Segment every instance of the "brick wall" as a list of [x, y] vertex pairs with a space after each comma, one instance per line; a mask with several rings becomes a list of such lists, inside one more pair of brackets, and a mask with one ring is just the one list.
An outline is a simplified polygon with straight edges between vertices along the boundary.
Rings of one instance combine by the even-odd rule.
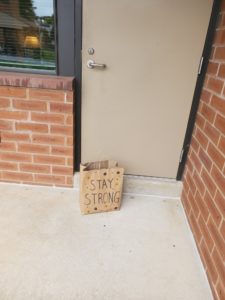
[[194, 235], [204, 266], [206, 270], [215, 299], [225, 299], [225, 1], [223, 0], [222, 3], [220, 16], [212, 49], [212, 52], [203, 88], [195, 126], [193, 134], [183, 179], [184, 186], [182, 195], [182, 199], [190, 225]]
[[53, 77], [49, 76], [17, 74], [0, 72], [0, 77], [0, 181], [34, 184], [64, 186], [72, 186], [73, 170], [73, 83], [73, 78]]

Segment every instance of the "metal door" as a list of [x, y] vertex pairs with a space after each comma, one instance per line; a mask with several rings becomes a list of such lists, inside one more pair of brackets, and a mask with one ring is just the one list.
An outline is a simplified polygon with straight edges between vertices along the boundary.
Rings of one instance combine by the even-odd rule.
[[82, 86], [82, 161], [91, 161], [110, 158], [119, 161], [128, 174], [175, 178], [179, 163], [179, 159], [188, 119], [198, 71], [199, 62], [205, 39], [213, 2], [212, 0], [94, 0], [83, 0]]

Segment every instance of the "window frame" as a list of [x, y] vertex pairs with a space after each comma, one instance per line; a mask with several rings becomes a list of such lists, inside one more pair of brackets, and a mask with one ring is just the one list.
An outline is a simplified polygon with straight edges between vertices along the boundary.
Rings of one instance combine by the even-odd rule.
[[[32, 69], [27, 68], [7, 67], [0, 66], [0, 71], [7, 72], [34, 74], [48, 75], [55, 76], [76, 76], [75, 57], [78, 53], [75, 49], [75, 40], [80, 40], [80, 34], [78, 38], [75, 38], [75, 8], [80, 1], [75, 0], [53, 0], [54, 19], [55, 27], [55, 53], [56, 61], [55, 59], [56, 69], [54, 72], [46, 70]], [[78, 43], [79, 49], [81, 44]]]

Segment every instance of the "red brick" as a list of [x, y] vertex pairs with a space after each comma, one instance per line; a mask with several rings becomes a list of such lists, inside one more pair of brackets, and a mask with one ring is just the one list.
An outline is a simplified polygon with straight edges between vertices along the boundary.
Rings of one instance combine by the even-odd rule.
[[48, 131], [48, 125], [44, 124], [32, 123], [16, 123], [16, 130], [19, 131], [28, 131], [40, 133], [47, 133]]
[[[224, 44], [225, 42], [225, 29], [219, 29], [221, 30], [217, 30], [216, 33], [215, 43], [218, 45], [219, 44]], [[215, 72], [214, 74], [216, 74]]]
[[220, 115], [217, 115], [216, 118], [215, 123], [215, 127], [218, 129], [225, 135], [225, 118]]
[[49, 153], [49, 146], [45, 145], [31, 144], [22, 144], [22, 143], [18, 145], [18, 152], [36, 153], [47, 154]]
[[225, 216], [225, 195], [222, 195], [217, 189], [216, 195], [214, 201], [219, 210], [220, 210], [221, 214], [221, 215]]
[[220, 134], [218, 130], [215, 127], [211, 126], [207, 121], [204, 128], [204, 132], [207, 137], [216, 145], [217, 145], [219, 138]]
[[[212, 294], [212, 299], [217, 300], [221, 300], [216, 297], [218, 297], [215, 287], [216, 289], [216, 284], [215, 286], [206, 272], [206, 274], [208, 279]], [[217, 281], [218, 283], [218, 280]]]
[[27, 162], [31, 162], [31, 155], [27, 154], [17, 153], [0, 153], [0, 160], [7, 161], [16, 161], [20, 162], [18, 161]]
[[187, 215], [190, 213], [191, 208], [190, 203], [189, 203], [187, 194], [183, 191], [181, 197], [182, 202]]
[[66, 179], [66, 184], [70, 186], [73, 186], [73, 176], [67, 176]]
[[214, 56], [215, 58], [216, 59], [221, 60], [225, 60], [225, 47], [216, 47]]
[[10, 100], [9, 99], [1, 98], [0, 99], [0, 108], [8, 108], [10, 105]]
[[0, 161], [0, 170], [5, 170], [14, 171], [18, 170], [18, 166], [15, 162], [11, 163], [13, 162], [8, 162]]
[[16, 145], [15, 143], [2, 141], [1, 143], [0, 141], [0, 151], [16, 151]]
[[[225, 2], [224, 1], [221, 1], [220, 12], [223, 15], [223, 18], [225, 18], [224, 11], [225, 11]], [[224, 26], [225, 22], [223, 23]], [[224, 21], [225, 21], [225, 20]]]
[[35, 178], [35, 182], [39, 183], [55, 185], [64, 185], [65, 183], [65, 176], [55, 175], [44, 175], [38, 174], [40, 175], [35, 174], [34, 176]]
[[[214, 59], [215, 52], [215, 48], [216, 47], [212, 46], [211, 51], [210, 60]], [[204, 82], [204, 87], [206, 84], [206, 82]]]
[[196, 190], [196, 186], [192, 177], [188, 172], [187, 175], [186, 179], [192, 193], [193, 194], [194, 194]]
[[223, 153], [225, 153], [225, 137], [222, 137], [221, 135], [218, 147], [221, 151]]
[[194, 136], [192, 136], [191, 143], [191, 147], [197, 154], [199, 149], [199, 144], [197, 140], [196, 140]]
[[216, 206], [214, 202], [214, 200], [210, 195], [207, 191], [204, 198], [205, 198], [205, 203], [206, 203], [211, 216], [211, 217], [217, 226], [219, 226], [220, 223], [222, 219], [222, 216], [220, 212]]
[[225, 64], [221, 64], [219, 69], [218, 76], [222, 78], [225, 78]]
[[4, 119], [17, 120], [26, 120], [28, 118], [28, 114], [27, 112], [17, 111], [10, 111], [2, 110], [4, 111], [0, 111], [0, 119]]
[[19, 141], [17, 142], [24, 141], [28, 141], [30, 140], [30, 136], [27, 134], [23, 134], [11, 132], [4, 132], [0, 135], [2, 136], [2, 140]]
[[3, 120], [0, 120], [0, 130], [12, 130], [13, 124], [12, 122]]
[[225, 283], [220, 280], [217, 285], [216, 288], [217, 297], [219, 297], [216, 299], [221, 300], [225, 299]]
[[72, 104], [64, 103], [50, 103], [50, 111], [52, 112], [61, 113], [68, 114], [73, 112], [73, 108]]
[[34, 164], [29, 164], [21, 163], [20, 166], [20, 170], [25, 172], [38, 173], [50, 173], [50, 166], [46, 165]]
[[213, 177], [215, 182], [216, 182], [218, 187], [220, 188], [221, 192], [225, 194], [225, 186], [224, 181], [225, 183], [225, 178], [223, 174], [215, 167], [213, 167], [211, 173], [212, 177]]
[[[216, 245], [217, 250], [221, 256], [222, 259], [225, 259], [225, 244], [223, 239], [215, 225], [211, 219], [209, 219], [208, 226], [211, 236], [214, 241]], [[224, 270], [225, 272], [225, 269]]]
[[214, 92], [220, 94], [222, 90], [223, 86], [223, 81], [215, 78], [209, 78], [207, 86], [208, 88], [209, 89]]
[[63, 102], [65, 98], [65, 93], [62, 91], [57, 90], [39, 89], [29, 89], [29, 96], [31, 100], [34, 99], [38, 100], [42, 100], [47, 101], [45, 100], [54, 101], [61, 101]]
[[[220, 16], [220, 20], [218, 28], [219, 26], [219, 28], [225, 26], [225, 18], [224, 14], [221, 13]], [[224, 4], [222, 1], [221, 6], [224, 6]]]
[[51, 125], [51, 130], [50, 128], [51, 133], [56, 134], [64, 135], [68, 135], [72, 136], [73, 134], [73, 128], [70, 126], [65, 126], [55, 125]]
[[49, 145], [53, 144], [54, 146], [54, 144], [59, 145], [64, 145], [65, 141], [65, 138], [62, 136], [46, 135], [41, 135], [33, 134], [32, 136], [32, 140], [34, 143], [47, 144], [51, 144]]
[[[217, 74], [219, 64], [212, 61], [210, 61], [208, 65], [207, 72], [208, 74], [212, 75], [216, 75], [216, 72]], [[218, 34], [219, 37], [221, 37], [221, 34]]]
[[215, 113], [207, 104], [203, 104], [201, 107], [200, 113], [201, 111], [201, 113], [210, 123], [213, 122], [213, 121], [215, 117]]
[[195, 137], [198, 142], [201, 146], [201, 148], [202, 146], [205, 150], [208, 144], [208, 140], [205, 134], [203, 134], [201, 130], [197, 129], [196, 132]]
[[194, 214], [196, 219], [198, 219], [198, 218], [200, 211], [195, 199], [195, 198], [190, 192], [188, 195], [190, 206], [191, 204], [193, 214]]
[[225, 162], [225, 154], [224, 152], [224, 157], [217, 149], [217, 148], [210, 143], [208, 147], [208, 153], [212, 160], [217, 166], [220, 170], [222, 170]]
[[16, 87], [0, 86], [0, 95], [4, 97], [8, 97], [21, 98], [25, 98], [26, 96], [26, 89], [24, 88]]
[[66, 94], [66, 102], [73, 102], [74, 96], [74, 92], [72, 91], [67, 91]]
[[224, 284], [225, 282], [225, 269], [223, 261], [222, 257], [221, 257], [219, 252], [218, 249], [214, 248], [212, 255], [212, 258], [216, 268], [219, 274], [220, 278], [220, 279]]
[[218, 277], [218, 275], [215, 266], [213, 263], [208, 250], [206, 245], [204, 241], [203, 241], [200, 246], [204, 262], [208, 270], [208, 274], [211, 279], [215, 284]]
[[196, 121], [196, 123], [198, 126], [199, 127], [202, 129], [204, 128], [205, 123], [205, 119], [199, 114], [197, 114]]
[[35, 101], [19, 100], [13, 100], [13, 107], [16, 109], [22, 110], [37, 111], [46, 111], [47, 109], [47, 104], [43, 102], [39, 101]]
[[73, 125], [73, 117], [74, 116], [70, 115], [66, 117], [66, 125]]
[[188, 168], [189, 172], [192, 173], [193, 169], [193, 165], [190, 159], [191, 158], [189, 158], [186, 163], [186, 168]]
[[2, 173], [2, 177], [4, 180], [20, 182], [28, 182], [26, 181], [30, 182], [34, 180], [33, 179], [32, 174], [19, 172], [15, 172], [3, 171]]
[[67, 137], [66, 141], [66, 145], [69, 146], [73, 146], [73, 137]]
[[52, 146], [52, 148], [51, 153], [55, 155], [71, 156], [73, 155], [73, 148], [71, 147], [66, 147], [56, 146]]
[[201, 239], [202, 235], [198, 224], [194, 215], [193, 216], [193, 212], [191, 212], [189, 216], [189, 219], [192, 231], [195, 237], [196, 241], [197, 242], [199, 243]]
[[208, 173], [208, 172], [203, 169], [202, 174], [201, 172], [202, 180], [203, 180], [208, 191], [209, 191], [212, 196], [214, 196], [216, 191], [216, 186], [211, 177]]
[[68, 157], [67, 160], [67, 165], [69, 166], [73, 166], [73, 157]]
[[52, 172], [53, 174], [66, 175], [73, 175], [73, 168], [71, 167], [67, 167], [53, 166], [52, 168]]
[[181, 199], [183, 196], [183, 195], [187, 196], [189, 191], [189, 186], [187, 182], [186, 177], [185, 178], [183, 182], [183, 187], [181, 195]]
[[224, 240], [225, 243], [225, 221], [223, 221], [220, 229], [220, 234]]
[[203, 196], [205, 189], [205, 188], [204, 184], [202, 180], [197, 173], [198, 172], [195, 172], [193, 178], [194, 181], [201, 196], [202, 194]]
[[60, 114], [55, 114], [39, 113], [31, 113], [31, 117], [32, 121], [35, 121], [45, 123], [62, 124], [64, 124], [64, 115]]
[[209, 172], [212, 166], [212, 162], [208, 155], [206, 153], [203, 149], [200, 149], [199, 154], [199, 158], [204, 166]]
[[203, 199], [199, 193], [200, 192], [197, 192], [195, 198], [200, 211], [200, 213], [202, 217], [205, 220], [203, 221], [207, 221], [209, 214], [208, 208], [206, 203], [204, 199]]
[[46, 164], [55, 165], [65, 165], [65, 158], [63, 157], [42, 155], [34, 155], [34, 163]]
[[190, 156], [190, 160], [194, 166], [198, 171], [200, 173], [202, 166], [201, 162], [195, 153], [195, 152], [192, 151]]
[[221, 99], [221, 98], [215, 95], [213, 95], [211, 101], [211, 106], [213, 107], [222, 114], [225, 115], [225, 99]]
[[207, 103], [209, 103], [209, 101], [210, 103], [211, 93], [203, 88], [201, 95], [201, 101]]

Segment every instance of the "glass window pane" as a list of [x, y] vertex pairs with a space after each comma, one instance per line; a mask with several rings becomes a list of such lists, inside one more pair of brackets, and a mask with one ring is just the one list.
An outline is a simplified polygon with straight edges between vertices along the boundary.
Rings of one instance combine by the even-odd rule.
[[0, 68], [11, 68], [36, 70], [41, 73], [47, 71], [52, 73], [56, 72], [55, 38], [54, 27], [54, 17], [53, 0], [0, 0]]

